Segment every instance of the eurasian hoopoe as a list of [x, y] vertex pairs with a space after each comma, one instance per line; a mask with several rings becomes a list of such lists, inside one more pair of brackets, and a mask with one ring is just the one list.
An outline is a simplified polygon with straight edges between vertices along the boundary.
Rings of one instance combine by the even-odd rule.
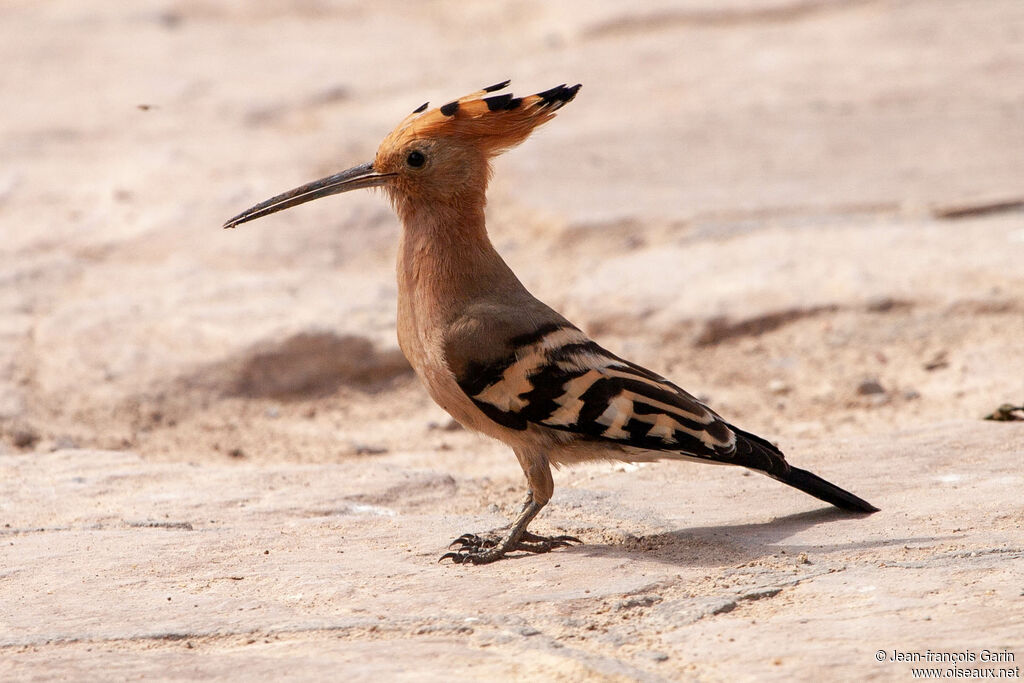
[[561, 85], [523, 98], [493, 93], [507, 87], [507, 80], [428, 111], [425, 103], [401, 122], [380, 144], [374, 161], [308, 184], [265, 201], [227, 221], [226, 228], [318, 198], [359, 188], [384, 187], [403, 225], [398, 256], [398, 343], [433, 399], [463, 425], [503, 441], [514, 450], [530, 487], [520, 513], [508, 528], [482, 535], [466, 534], [451, 543], [460, 549], [442, 555], [458, 563], [480, 564], [495, 561], [511, 551], [544, 552], [579, 540], [569, 536], [543, 537], [528, 532], [526, 527], [553, 495], [551, 466], [601, 458], [635, 462], [670, 458], [749, 467], [847, 511], [876, 512], [871, 504], [807, 471], [790, 466], [778, 448], [766, 440], [736, 428], [684, 390], [659, 375], [606, 351], [570, 322], [530, 294], [491, 245], [485, 227], [484, 210], [491, 158], [521, 143], [575, 96], [581, 87]]

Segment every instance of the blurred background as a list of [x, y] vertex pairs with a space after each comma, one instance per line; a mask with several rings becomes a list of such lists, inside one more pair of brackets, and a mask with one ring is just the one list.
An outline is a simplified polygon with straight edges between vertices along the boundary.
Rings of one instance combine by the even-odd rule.
[[8, 0], [0, 14], [0, 453], [87, 447], [135, 450], [148, 459], [329, 461], [408, 447], [498, 449], [459, 431], [426, 397], [396, 349], [394, 255], [399, 227], [383, 196], [367, 193], [332, 198], [223, 232], [222, 221], [268, 196], [372, 158], [380, 138], [423, 100], [439, 104], [507, 77], [518, 95], [581, 81], [579, 97], [524, 145], [497, 160], [488, 212], [492, 239], [529, 288], [616, 351], [670, 376], [745, 427], [786, 440], [981, 417], [1003, 402], [1024, 402], [1024, 4], [1017, 0], [694, 0], [683, 2], [436, 2], [224, 1]]

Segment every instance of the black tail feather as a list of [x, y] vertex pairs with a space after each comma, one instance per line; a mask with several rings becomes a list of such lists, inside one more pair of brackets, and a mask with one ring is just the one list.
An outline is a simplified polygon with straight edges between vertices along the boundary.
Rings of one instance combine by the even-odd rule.
[[827, 481], [808, 471], [790, 466], [789, 471], [781, 475], [775, 474], [769, 475], [778, 480], [841, 509], [854, 512], [869, 513], [875, 512], [879, 509], [855, 495]]
[[736, 463], [762, 472], [775, 479], [844, 510], [865, 513], [877, 512], [877, 508], [866, 501], [808, 471], [791, 466], [786, 461], [781, 451], [773, 444], [758, 436], [731, 426], [737, 438]]

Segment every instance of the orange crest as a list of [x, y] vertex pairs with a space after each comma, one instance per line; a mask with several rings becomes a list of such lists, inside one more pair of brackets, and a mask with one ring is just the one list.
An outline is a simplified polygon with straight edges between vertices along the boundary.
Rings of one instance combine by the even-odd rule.
[[413, 140], [445, 138], [461, 139], [485, 151], [488, 156], [494, 156], [523, 142], [535, 128], [553, 118], [556, 111], [574, 98], [581, 85], [567, 86], [563, 84], [542, 92], [519, 98], [510, 94], [491, 94], [507, 87], [511, 81], [505, 81], [472, 93], [434, 109], [427, 109], [429, 103], [425, 103], [402, 121], [381, 143], [382, 151], [403, 147]]

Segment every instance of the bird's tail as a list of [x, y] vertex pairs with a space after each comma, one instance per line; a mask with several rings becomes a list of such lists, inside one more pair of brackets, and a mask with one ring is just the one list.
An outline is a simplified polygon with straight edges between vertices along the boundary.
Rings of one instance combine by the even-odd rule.
[[737, 464], [761, 471], [773, 478], [841, 509], [853, 512], [870, 513], [878, 511], [876, 506], [808, 471], [791, 466], [785, 460], [780, 450], [769, 442], [753, 434], [731, 427], [737, 437]]
[[783, 476], [769, 475], [778, 480], [844, 510], [853, 512], [870, 513], [878, 511], [878, 508], [855, 495], [806, 470], [790, 466], [788, 472]]

